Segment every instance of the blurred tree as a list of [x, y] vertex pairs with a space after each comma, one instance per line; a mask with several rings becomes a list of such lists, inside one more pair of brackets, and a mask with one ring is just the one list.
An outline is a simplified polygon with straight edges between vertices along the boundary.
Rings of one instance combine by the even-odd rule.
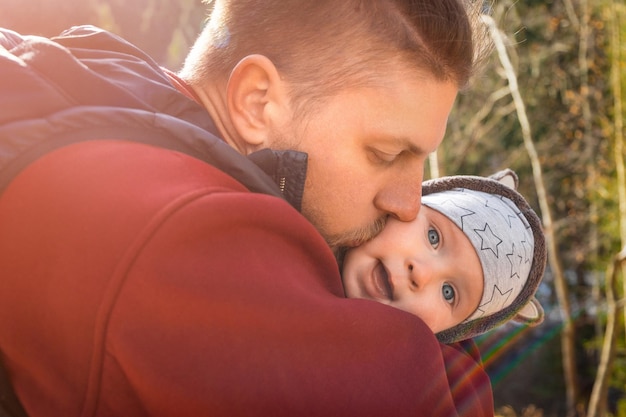
[[84, 24], [97, 24], [97, 0], [0, 0], [1, 7], [0, 20], [0, 25], [14, 30], [18, 32], [47, 36], [54, 36], [73, 25]]
[[575, 354], [575, 331], [572, 321], [570, 320], [571, 310], [569, 298], [569, 292], [562, 269], [560, 255], [557, 250], [558, 242], [555, 234], [551, 210], [547, 201], [545, 184], [541, 164], [537, 154], [527, 113], [525, 104], [520, 93], [517, 75], [511, 63], [504, 40], [504, 36], [496, 25], [494, 19], [490, 16], [484, 15], [483, 20], [488, 27], [495, 44], [498, 56], [508, 82], [509, 89], [520, 125], [523, 141], [529, 157], [537, 196], [544, 229], [546, 237], [549, 264], [553, 273], [556, 291], [564, 325], [561, 334], [562, 356], [566, 390], [566, 403], [567, 415], [573, 417], [575, 413], [577, 395], [579, 390]]
[[133, 1], [117, 0], [0, 0], [2, 12], [0, 16], [0, 25], [24, 33], [53, 37], [73, 25], [92, 24], [114, 32], [145, 51], [160, 64], [172, 69], [177, 70], [202, 27], [209, 7], [200, 0], [137, 0]]
[[[610, 71], [607, 30], [604, 2], [581, 0], [528, 1], [524, 2], [501, 0], [492, 3], [492, 15], [497, 25], [504, 30], [511, 41], [508, 50], [528, 117], [533, 128], [534, 141], [543, 171], [548, 205], [554, 216], [554, 232], [558, 245], [555, 249], [562, 261], [571, 304], [571, 320], [581, 339], [575, 343], [578, 372], [583, 378], [575, 400], [578, 409], [584, 409], [588, 400], [599, 355], [599, 344], [595, 341], [590, 352], [593, 333], [578, 331], [589, 326], [591, 317], [606, 321], [604, 299], [591, 300], [592, 287], [597, 282], [604, 283], [605, 267], [620, 249], [618, 195], [615, 180], [616, 166], [611, 147], [613, 104], [613, 97], [608, 80]], [[520, 191], [531, 200], [534, 207], [540, 207], [532, 181], [532, 162], [522, 147], [524, 130], [520, 125], [505, 75], [494, 58], [484, 72], [474, 79], [472, 87], [460, 96], [450, 120], [448, 133], [438, 153], [439, 166], [449, 174], [461, 173], [485, 175], [506, 167], [514, 169], [520, 176]], [[548, 388], [547, 379], [564, 370], [555, 368], [553, 372], [545, 368], [543, 376], [537, 383]], [[614, 385], [623, 393], [624, 380], [613, 380]], [[553, 284], [553, 271], [549, 270], [544, 282]], [[623, 357], [623, 351], [618, 351], [617, 361]], [[620, 378], [614, 371], [611, 378]]]
[[107, 0], [116, 26], [116, 32], [132, 43], [143, 47], [148, 54], [158, 62], [174, 69], [181, 63], [200, 30], [206, 15], [207, 6], [203, 5], [200, 0], [137, 0], [130, 2], [123, 0]]

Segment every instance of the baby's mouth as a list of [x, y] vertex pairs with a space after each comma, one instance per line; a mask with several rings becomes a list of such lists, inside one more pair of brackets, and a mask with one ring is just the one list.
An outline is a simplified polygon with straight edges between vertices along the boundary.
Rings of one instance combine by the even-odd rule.
[[389, 274], [383, 263], [379, 261], [373, 271], [373, 282], [376, 290], [383, 299], [393, 300], [393, 286], [389, 278]]

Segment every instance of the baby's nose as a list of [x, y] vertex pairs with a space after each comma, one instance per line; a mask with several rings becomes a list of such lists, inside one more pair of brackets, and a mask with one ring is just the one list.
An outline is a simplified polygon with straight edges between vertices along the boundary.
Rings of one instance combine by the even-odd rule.
[[432, 279], [434, 271], [432, 269], [427, 263], [412, 261], [407, 264], [409, 284], [411, 290], [417, 290], [423, 287]]

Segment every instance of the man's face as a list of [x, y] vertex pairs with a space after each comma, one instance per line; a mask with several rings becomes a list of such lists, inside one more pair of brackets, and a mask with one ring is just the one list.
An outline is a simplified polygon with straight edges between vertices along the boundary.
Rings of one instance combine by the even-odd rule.
[[388, 77], [384, 85], [364, 88], [348, 88], [331, 97], [313, 113], [305, 115], [301, 124], [292, 123], [278, 134], [284, 139], [293, 140], [288, 147], [308, 153], [309, 165], [301, 211], [317, 228], [332, 247], [357, 245], [377, 235], [389, 214], [402, 221], [412, 221], [420, 210], [421, 188], [425, 159], [439, 146], [444, 134], [448, 116], [457, 93], [456, 84], [438, 82], [430, 78], [397, 73]]

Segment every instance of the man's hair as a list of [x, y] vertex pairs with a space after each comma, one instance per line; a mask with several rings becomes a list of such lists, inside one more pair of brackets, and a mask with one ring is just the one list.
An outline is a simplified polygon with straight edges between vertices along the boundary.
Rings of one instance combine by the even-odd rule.
[[215, 0], [206, 26], [188, 57], [180, 75], [193, 85], [201, 85], [209, 79], [226, 79], [238, 61], [249, 54], [260, 54], [269, 58], [289, 84], [295, 99], [320, 100], [348, 86], [365, 85], [373, 80], [384, 82], [385, 74], [394, 71], [417, 70], [440, 81], [453, 82], [462, 90], [468, 82], [480, 54], [483, 40], [476, 29], [480, 1], [465, 0]]

